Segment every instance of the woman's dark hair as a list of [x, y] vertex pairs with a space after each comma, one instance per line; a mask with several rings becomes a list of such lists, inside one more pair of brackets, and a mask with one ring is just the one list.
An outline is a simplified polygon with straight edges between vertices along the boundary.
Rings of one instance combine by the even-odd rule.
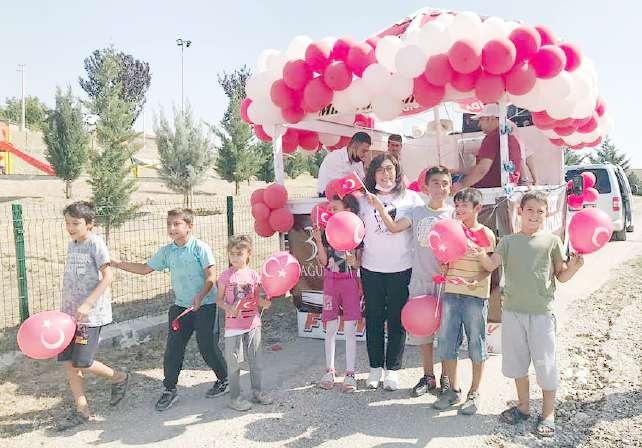
[[342, 200], [338, 195], [334, 195], [330, 200], [335, 201], [339, 201], [342, 203], [344, 208], [349, 209], [354, 214], [358, 215], [360, 211], [359, 203], [355, 196], [351, 194], [346, 194]]
[[77, 201], [65, 207], [63, 211], [63, 215], [66, 215], [76, 219], [83, 219], [86, 224], [95, 224], [96, 218], [96, 213], [94, 205], [92, 203], [85, 201]]
[[381, 166], [385, 160], [389, 160], [394, 166], [396, 171], [395, 186], [391, 192], [394, 193], [402, 193], [406, 188], [404, 180], [404, 175], [401, 167], [397, 159], [393, 156], [389, 154], [381, 154], [372, 160], [368, 168], [364, 182], [366, 189], [372, 193], [376, 193], [376, 182], [375, 173]]

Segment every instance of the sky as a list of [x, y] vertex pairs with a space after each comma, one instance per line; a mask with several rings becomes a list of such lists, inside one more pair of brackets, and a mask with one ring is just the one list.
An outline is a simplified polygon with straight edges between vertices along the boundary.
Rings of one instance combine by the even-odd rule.
[[[25, 81], [27, 94], [38, 96], [47, 104], [53, 105], [56, 86], [70, 85], [76, 94], [84, 96], [77, 79], [84, 74], [83, 61], [93, 50], [111, 45], [150, 63], [152, 78], [146, 109], [145, 129], [152, 130], [152, 117], [161, 110], [171, 116], [172, 107], [180, 105], [180, 50], [175, 43], [177, 38], [192, 40], [192, 44], [184, 53], [184, 90], [196, 116], [208, 122], [219, 122], [227, 105], [227, 100], [217, 81], [217, 74], [224, 70], [230, 71], [245, 64], [253, 68], [260, 51], [269, 48], [284, 50], [293, 37], [304, 34], [316, 40], [328, 36], [349, 36], [365, 39], [420, 8], [427, 7], [474, 12], [548, 26], [562, 39], [577, 44], [583, 52], [594, 60], [598, 72], [600, 93], [605, 99], [615, 122], [611, 137], [618, 148], [631, 158], [633, 167], [642, 169], [642, 153], [639, 108], [642, 103], [642, 53], [639, 46], [641, 4], [632, 0], [604, 2], [571, 0], [507, 1], [441, 1], [325, 0], [321, 1], [283, 0], [256, 1], [240, 0], [235, 2], [183, 0], [179, 2], [136, 0], [85, 1], [75, 0], [52, 2], [37, 0], [23, 0], [3, 4], [3, 22], [0, 28], [0, 101], [20, 94], [17, 64], [26, 64]], [[142, 129], [142, 118], [136, 128]]]

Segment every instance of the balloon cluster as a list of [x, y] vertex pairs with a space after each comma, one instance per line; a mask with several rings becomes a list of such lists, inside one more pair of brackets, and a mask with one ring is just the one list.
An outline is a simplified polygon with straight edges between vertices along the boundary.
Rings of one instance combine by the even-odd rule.
[[[334, 135], [325, 133], [320, 133], [313, 131], [292, 128], [288, 128], [282, 138], [282, 150], [284, 154], [292, 154], [299, 148], [311, 152], [315, 152], [324, 147], [330, 151], [346, 147], [350, 141], [350, 137]], [[264, 127], [258, 124], [253, 124], [254, 133], [259, 140], [266, 142], [271, 142], [274, 137], [265, 130], [273, 127]]]
[[288, 193], [285, 187], [279, 184], [273, 184], [265, 188], [261, 188], [254, 191], [250, 197], [251, 209], [252, 214], [255, 219], [254, 226], [255, 232], [262, 237], [270, 237], [276, 232], [288, 232], [292, 227], [294, 223], [294, 218], [291, 212], [285, 207], [288, 197]]
[[[595, 175], [591, 172], [581, 172], [581, 176], [583, 180], [583, 190], [579, 195], [573, 194], [568, 194], [567, 199], [568, 208], [576, 210], [582, 209], [585, 202], [586, 203], [593, 204], [597, 202], [599, 198], [599, 194], [598, 190], [594, 188], [596, 181]], [[573, 190], [573, 180], [569, 180], [567, 186], [567, 190]]]
[[403, 113], [404, 100], [411, 98], [423, 109], [431, 108], [442, 102], [475, 97], [485, 103], [494, 103], [506, 95], [511, 103], [534, 112], [535, 125], [555, 144], [577, 149], [598, 144], [611, 127], [604, 101], [598, 96], [596, 72], [592, 61], [581, 54], [574, 44], [559, 41], [549, 29], [543, 26], [530, 27], [496, 17], [482, 18], [474, 12], [424, 14], [415, 18], [401, 34], [372, 38], [360, 43], [349, 37], [336, 39], [329, 37], [315, 42], [305, 36], [296, 36], [285, 52], [265, 50], [258, 59], [257, 72], [247, 80], [246, 89], [248, 97], [240, 107], [246, 121], [254, 123], [257, 136], [270, 137], [266, 131], [275, 124], [298, 123], [313, 116], [331, 105], [338, 114], [354, 114], [366, 108], [383, 121], [395, 119]]

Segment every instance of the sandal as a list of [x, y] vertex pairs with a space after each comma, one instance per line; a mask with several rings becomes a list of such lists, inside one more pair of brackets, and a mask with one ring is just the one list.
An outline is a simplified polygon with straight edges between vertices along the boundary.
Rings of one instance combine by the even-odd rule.
[[549, 418], [545, 419], [540, 416], [537, 423], [536, 432], [539, 437], [546, 438], [552, 437], [555, 435], [556, 427], [555, 422], [553, 418]]
[[530, 418], [530, 414], [523, 413], [516, 405], [505, 410], [500, 414], [499, 419], [501, 422], [513, 425], [527, 420]]

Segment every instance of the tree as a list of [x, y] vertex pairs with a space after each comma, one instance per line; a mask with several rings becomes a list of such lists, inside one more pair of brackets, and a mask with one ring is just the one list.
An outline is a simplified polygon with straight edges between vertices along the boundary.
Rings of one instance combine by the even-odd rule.
[[55, 109], [51, 111], [43, 136], [47, 149], [45, 156], [47, 160], [52, 166], [57, 176], [65, 181], [65, 195], [67, 199], [71, 198], [71, 190], [72, 182], [78, 179], [87, 162], [89, 155], [89, 137], [84, 125], [83, 114], [79, 103], [74, 98], [69, 86], [67, 92], [63, 93], [60, 88], [57, 88]]
[[292, 179], [296, 178], [303, 173], [308, 171], [309, 167], [309, 161], [310, 155], [305, 153], [302, 151], [296, 151], [295, 153], [287, 155], [284, 159], [284, 172]]
[[310, 157], [308, 167], [308, 171], [314, 178], [318, 178], [319, 169], [322, 162], [326, 155], [327, 155], [328, 151], [324, 149], [321, 149], [314, 153], [312, 157]]
[[257, 179], [264, 182], [269, 183], [274, 182], [275, 178], [274, 166], [273, 159], [273, 147], [271, 142], [259, 142], [257, 146], [257, 152], [259, 155], [261, 161], [260, 166], [256, 174]]
[[133, 130], [132, 126], [136, 105], [123, 99], [120, 61], [117, 55], [113, 52], [105, 56], [94, 75], [97, 85], [101, 86], [89, 104], [91, 112], [98, 116], [95, 132], [98, 144], [91, 154], [89, 167], [90, 181], [92, 188], [92, 200], [98, 212], [99, 222], [106, 228], [106, 239], [108, 240], [112, 228], [120, 226], [134, 215], [137, 206], [130, 204], [130, 196], [136, 188], [135, 179], [130, 176], [131, 158], [139, 148], [133, 141], [137, 134]]
[[[36, 130], [43, 130], [46, 126], [49, 109], [40, 99], [34, 96], [27, 96], [25, 99], [25, 119], [27, 127]], [[7, 98], [4, 106], [0, 106], [0, 118], [18, 123], [20, 123], [22, 114], [22, 103], [20, 98], [15, 97], [11, 98]]]
[[[150, 64], [136, 59], [131, 55], [116, 50], [112, 47], [96, 50], [84, 60], [84, 66], [87, 73], [87, 79], [79, 78], [80, 86], [93, 101], [106, 89], [105, 82], [117, 83], [122, 87], [118, 90], [120, 98], [132, 105], [132, 125], [141, 112], [146, 100], [146, 95], [151, 83]], [[107, 60], [116, 61], [116, 73], [113, 79], [105, 80], [102, 75], [103, 67]]]
[[214, 160], [214, 149], [212, 143], [199, 124], [194, 121], [189, 104], [182, 113], [174, 110], [174, 124], [173, 129], [161, 112], [159, 124], [155, 125], [155, 132], [157, 136], [157, 144], [161, 165], [160, 174], [166, 186], [173, 191], [183, 194], [183, 202], [185, 207], [191, 207], [193, 200], [193, 188], [205, 180], [207, 170], [212, 167]]
[[630, 169], [630, 162], [626, 155], [618, 151], [607, 135], [594, 156], [590, 156], [591, 163], [609, 163], [620, 166], [628, 173]]
[[564, 163], [566, 166], [582, 164], [584, 160], [588, 157], [588, 154], [583, 154], [578, 151], [569, 149], [570, 148], [564, 148]]

